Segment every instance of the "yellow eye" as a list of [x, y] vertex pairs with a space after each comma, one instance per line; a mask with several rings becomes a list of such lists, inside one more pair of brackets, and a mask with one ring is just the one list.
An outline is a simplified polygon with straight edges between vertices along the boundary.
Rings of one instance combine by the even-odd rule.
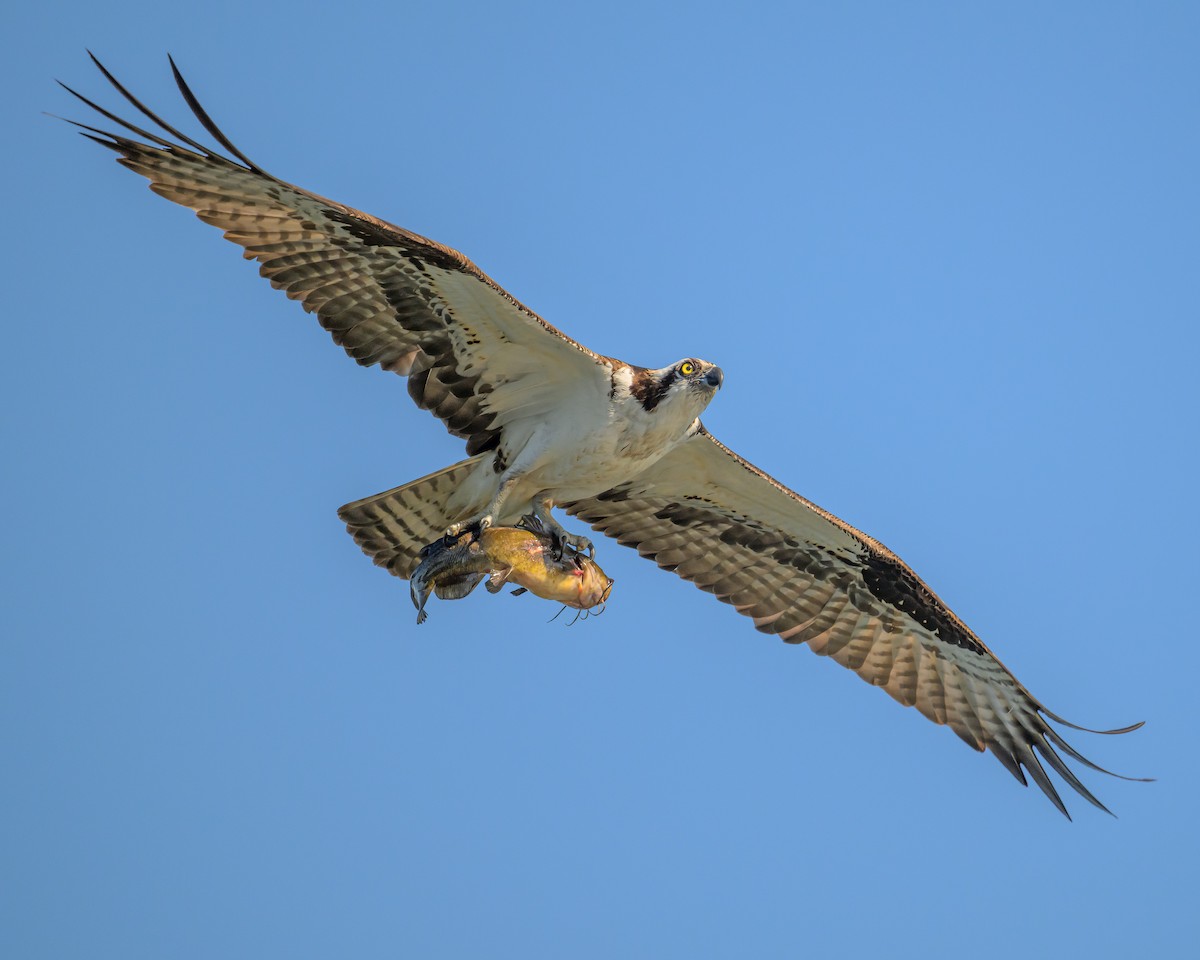
[[691, 360], [682, 362], [679, 368], [680, 373], [685, 376], [692, 376], [696, 371], [696, 366]]

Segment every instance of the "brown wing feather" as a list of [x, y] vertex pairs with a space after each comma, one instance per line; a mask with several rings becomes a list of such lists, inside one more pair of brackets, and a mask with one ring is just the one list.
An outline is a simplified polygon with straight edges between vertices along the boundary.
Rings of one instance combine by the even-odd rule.
[[1065, 815], [1066, 808], [1043, 768], [1043, 761], [1092, 804], [1106, 810], [1061, 760], [1055, 746], [1094, 769], [1047, 724], [1044, 708], [978, 638], [900, 559], [880, 544], [795, 494], [702, 431], [636, 478], [594, 498], [563, 505], [566, 510], [751, 617], [757, 628], [834, 660], [937, 723], [946, 725], [975, 750], [989, 750], [1024, 784], [1023, 768]]
[[459, 518], [447, 512], [446, 504], [454, 492], [478, 465], [481, 458], [477, 456], [387, 491], [343, 505], [337, 512], [359, 546], [374, 562], [396, 576], [408, 579], [419, 562], [422, 549], [442, 535], [449, 524]]
[[493, 448], [511, 413], [535, 414], [554, 405], [560, 388], [587, 378], [609, 378], [609, 361], [570, 339], [503, 290], [462, 254], [434, 241], [275, 178], [247, 159], [214, 124], [171, 62], [181, 94], [204, 126], [237, 160], [232, 160], [174, 129], [145, 106], [95, 60], [114, 88], [162, 134], [138, 127], [68, 88], [73, 95], [141, 140], [80, 124], [92, 139], [118, 152], [120, 163], [147, 178], [153, 191], [190, 209], [244, 249], [244, 256], [260, 263], [260, 274], [317, 317], [339, 345], [362, 366], [377, 365], [407, 377], [413, 400], [442, 419], [452, 433], [466, 439], [469, 454]]

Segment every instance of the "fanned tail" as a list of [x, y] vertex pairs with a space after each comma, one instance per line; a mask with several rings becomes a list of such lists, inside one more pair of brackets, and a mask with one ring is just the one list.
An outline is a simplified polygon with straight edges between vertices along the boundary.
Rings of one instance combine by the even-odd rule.
[[342, 506], [337, 512], [364, 553], [395, 576], [408, 579], [419, 562], [421, 548], [443, 535], [448, 526], [470, 514], [476, 505], [470, 502], [458, 508], [450, 501], [456, 492], [461, 495], [453, 503], [460, 503], [464, 485], [481, 462], [493, 456], [486, 452], [396, 488]]

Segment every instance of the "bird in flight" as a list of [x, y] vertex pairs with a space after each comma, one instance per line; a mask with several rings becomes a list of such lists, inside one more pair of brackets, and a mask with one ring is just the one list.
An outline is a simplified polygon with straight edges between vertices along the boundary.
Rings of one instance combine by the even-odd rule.
[[462, 254], [442, 244], [278, 179], [250, 160], [221, 132], [170, 61], [179, 92], [223, 153], [176, 130], [137, 99], [93, 56], [97, 68], [151, 129], [124, 119], [64, 85], [68, 91], [120, 129], [118, 133], [77, 122], [85, 136], [115, 151], [121, 164], [148, 179], [152, 190], [222, 230], [271, 283], [310, 312], [354, 360], [406, 377], [409, 395], [466, 443], [467, 459], [413, 482], [341, 507], [339, 514], [364, 551], [393, 574], [409, 578], [426, 543], [471, 526], [509, 525], [528, 513], [571, 548], [592, 553], [591, 540], [565, 531], [551, 512], [557, 507], [736, 608], [759, 630], [831, 658], [957, 735], [977, 751], [989, 751], [1024, 785], [1027, 773], [1062, 813], [1070, 816], [1045, 767], [1094, 805], [1107, 812], [1059, 754], [1109, 774], [1080, 754], [1048, 721], [1083, 730], [1046, 709], [906, 564], [882, 544], [795, 493], [739, 456], [709, 433], [698, 418], [724, 382], [720, 367], [694, 356], [655, 369], [596, 354], [514, 299]]

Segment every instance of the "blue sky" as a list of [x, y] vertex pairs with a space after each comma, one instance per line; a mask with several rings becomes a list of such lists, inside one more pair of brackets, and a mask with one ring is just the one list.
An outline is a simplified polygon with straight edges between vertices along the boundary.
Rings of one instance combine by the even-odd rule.
[[[5, 523], [0, 690], [0, 954], [13, 957], [948, 956], [1189, 954], [1196, 944], [1196, 533], [1200, 16], [1192, 4], [804, 4], [751, 7], [492, 5], [195, 5], [63, 5], [5, 15], [6, 348], [2, 358]], [[606, 615], [568, 628], [536, 599], [481, 596], [433, 605], [418, 631], [405, 585], [376, 570], [343, 532], [335, 507], [449, 464], [462, 450], [388, 375], [356, 367], [221, 238], [41, 110], [87, 119], [53, 78], [117, 105], [85, 57], [86, 46], [167, 117], [185, 118], [165, 62], [169, 49], [226, 133], [269, 171], [455, 246], [545, 317], [596, 350], [655, 367], [692, 354], [720, 362], [727, 380], [705, 423], [732, 448], [901, 554], [1055, 712], [1092, 726], [1149, 721], [1129, 738], [1071, 737], [1088, 757], [1156, 784], [1084, 776], [1118, 820], [1069, 797], [1074, 824], [1000, 767], [831, 663], [756, 633], [730, 609], [610, 542], [599, 557], [618, 583]]]

